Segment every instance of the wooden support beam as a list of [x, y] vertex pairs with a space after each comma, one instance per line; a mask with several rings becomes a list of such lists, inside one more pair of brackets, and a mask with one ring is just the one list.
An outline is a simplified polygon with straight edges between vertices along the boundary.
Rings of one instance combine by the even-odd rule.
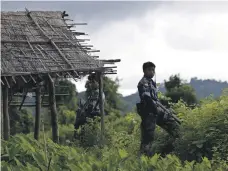
[[75, 71], [73, 71], [77, 77], [80, 77], [78, 73]]
[[104, 73], [104, 75], [109, 75], [116, 74], [118, 73]]
[[3, 81], [1, 80], [2, 85], [5, 85]]
[[104, 120], [104, 105], [103, 90], [103, 75], [100, 71], [99, 76], [99, 106], [101, 114], [101, 142], [103, 146], [104, 140], [104, 133], [105, 129]]
[[77, 36], [82, 35], [87, 35], [83, 32], [73, 32], [73, 34]]
[[87, 51], [92, 53], [96, 52], [100, 52], [100, 50], [87, 50]]
[[51, 74], [48, 74], [48, 79], [50, 83], [51, 81], [54, 85], [54, 81], [50, 75]]
[[54, 81], [50, 78], [50, 74], [49, 76], [48, 82], [49, 88], [49, 101], [51, 114], [51, 118], [52, 132], [53, 141], [57, 143], [59, 142], [58, 124], [57, 110], [56, 107], [55, 90], [55, 86]]
[[[5, 43], [29, 43], [25, 40], [3, 40], [0, 42]], [[50, 44], [50, 40], [48, 41], [30, 41], [31, 44]], [[89, 39], [75, 39], [79, 42], [82, 42], [89, 41]], [[71, 43], [68, 41], [55, 41], [55, 43]]]
[[8, 88], [10, 88], [10, 85], [6, 77], [4, 77], [6, 83]]
[[2, 76], [6, 76], [19, 75], [20, 73], [20, 76], [25, 75], [33, 74], [33, 75], [37, 74], [35, 75], [42, 74], [46, 74], [50, 73], [52, 74], [59, 73], [63, 72], [63, 73], [75, 71], [80, 72], [97, 72], [105, 69], [118, 68], [115, 66], [111, 66], [113, 67], [102, 67], [87, 69], [89, 68], [82, 68], [75, 70], [74, 68], [72, 69], [66, 69], [58, 70], [60, 69], [53, 71], [42, 71], [38, 73], [39, 72], [32, 72], [34, 73], [28, 72], [21, 72], [19, 73], [15, 72], [11, 72], [2, 74]]
[[90, 40], [90, 39], [75, 39], [79, 42], [91, 41]]
[[115, 59], [111, 60], [100, 60], [103, 62], [111, 62], [109, 63], [121, 62], [121, 60], [119, 59]]
[[40, 119], [41, 103], [41, 88], [39, 85], [36, 90], [36, 108], [35, 123], [34, 133], [34, 137], [37, 141], [39, 139], [40, 125]]
[[[24, 75], [31, 74], [31, 72], [7, 72], [7, 74], [12, 75], [12, 74], [15, 75]], [[7, 75], [6, 74], [6, 76], [7, 76]]]
[[14, 76], [12, 76], [12, 79], [15, 84], [16, 84], [16, 81]]
[[8, 106], [10, 106], [10, 104], [13, 99], [13, 93], [14, 95], [13, 90], [14, 89], [10, 89], [10, 98], [8, 102]]
[[94, 58], [99, 58], [99, 56], [90, 56]]
[[[45, 90], [42, 94], [41, 103], [43, 105], [45, 93]], [[48, 96], [49, 96], [49, 95], [48, 94]]]
[[81, 25], [87, 25], [87, 23], [72, 23], [67, 25], [70, 25], [68, 26]]
[[27, 88], [23, 98], [19, 108], [19, 112], [20, 111], [22, 107], [27, 96], [28, 90]]
[[27, 83], [26, 79], [21, 75], [20, 76], [25, 83]]
[[33, 78], [31, 74], [30, 75], [30, 76], [34, 83], [36, 84], [36, 82], [34, 78]]
[[64, 18], [63, 20], [66, 21], [73, 21], [75, 20], [69, 19]]
[[[69, 96], [71, 94], [55, 94], [55, 96]], [[14, 96], [19, 97], [23, 97], [23, 95], [19, 94], [14, 94]], [[45, 97], [48, 97], [50, 95], [46, 94], [41, 94]], [[31, 96], [34, 97], [36, 97], [36, 95]], [[64, 87], [68, 87], [70, 86], [66, 86]], [[56, 87], [58, 87], [57, 85]], [[45, 93], [44, 91], [43, 93]]]
[[[25, 104], [22, 106], [29, 107], [36, 107], [36, 104]], [[45, 103], [40, 106], [45, 107], [49, 107], [50, 109], [50, 105], [46, 103]], [[16, 107], [20, 105], [16, 104], [10, 104], [10, 106], [15, 106]], [[62, 103], [60, 104], [56, 104], [57, 106], [64, 105], [66, 105]]]
[[76, 82], [78, 81], [68, 72], [67, 73], [69, 76], [70, 77]]
[[84, 50], [93, 50], [91, 48], [87, 47], [85, 47], [81, 46], [80, 48]]
[[82, 44], [81, 43], [81, 47], [93, 47], [93, 45], [89, 45], [85, 44], [86, 45]]
[[8, 88], [7, 86], [3, 86], [2, 92], [3, 94], [3, 136], [4, 140], [9, 140], [10, 134], [10, 122], [8, 108], [9, 110], [8, 105]]

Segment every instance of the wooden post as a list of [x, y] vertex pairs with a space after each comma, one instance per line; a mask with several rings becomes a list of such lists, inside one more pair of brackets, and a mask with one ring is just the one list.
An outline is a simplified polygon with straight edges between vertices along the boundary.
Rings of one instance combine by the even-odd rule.
[[3, 96], [3, 136], [4, 140], [8, 140], [10, 136], [10, 122], [9, 118], [8, 103], [8, 88], [5, 84], [5, 87], [4, 85], [2, 90]]
[[40, 119], [41, 103], [41, 89], [39, 85], [36, 90], [36, 109], [35, 124], [34, 133], [34, 137], [37, 141], [39, 139], [40, 125]]
[[103, 146], [104, 140], [104, 129], [105, 131], [104, 122], [104, 109], [103, 94], [103, 75], [100, 71], [99, 76], [99, 106], [101, 114], [101, 142]]
[[[3, 134], [4, 134], [3, 131], [4, 131], [3, 128], [3, 104], [1, 102], [1, 139], [4, 139]], [[2, 95], [2, 92], [1, 93]]]
[[55, 87], [54, 82], [50, 76], [49, 74], [49, 101], [49, 102], [51, 113], [51, 119], [52, 129], [52, 133], [53, 141], [57, 143], [59, 143], [59, 139], [58, 126], [58, 122], [57, 111], [56, 106], [55, 91]]

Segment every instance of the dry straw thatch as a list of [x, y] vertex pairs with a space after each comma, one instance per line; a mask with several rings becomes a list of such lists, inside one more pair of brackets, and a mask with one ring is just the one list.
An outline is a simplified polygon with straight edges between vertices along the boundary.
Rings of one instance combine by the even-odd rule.
[[77, 35], [82, 35], [84, 33], [74, 32], [70, 29], [76, 24], [67, 24], [67, 19], [64, 18], [64, 13], [57, 11], [29, 11], [27, 10], [23, 12], [1, 12], [1, 76], [12, 76], [44, 73], [73, 71], [77, 72], [90, 70], [94, 71], [98, 70], [104, 66], [104, 61], [99, 60], [91, 56], [91, 47], [81, 44], [86, 40], [76, 38]]

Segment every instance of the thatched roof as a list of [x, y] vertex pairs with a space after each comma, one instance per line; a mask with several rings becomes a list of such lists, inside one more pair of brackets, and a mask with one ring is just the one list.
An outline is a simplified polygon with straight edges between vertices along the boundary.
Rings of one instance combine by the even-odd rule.
[[30, 12], [27, 10], [23, 12], [1, 12], [1, 72], [2, 76], [14, 76], [30, 74], [50, 73], [71, 72], [73, 71], [76, 75], [80, 75], [80, 72], [87, 71], [95, 71], [101, 69], [105, 63], [90, 55], [91, 49], [87, 46], [82, 44], [85, 40], [76, 38], [77, 35], [82, 35], [85, 33], [74, 32], [69, 29], [76, 24], [66, 24], [70, 19], [64, 19], [65, 15], [63, 12], [55, 11], [34, 11]]

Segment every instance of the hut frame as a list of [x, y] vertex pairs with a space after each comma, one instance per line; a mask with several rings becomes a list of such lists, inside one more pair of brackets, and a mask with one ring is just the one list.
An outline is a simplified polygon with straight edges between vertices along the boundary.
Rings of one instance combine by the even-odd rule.
[[[1, 82], [3, 117], [3, 139], [8, 140], [10, 136], [9, 106], [17, 105], [20, 109], [23, 105], [27, 92], [36, 92], [36, 112], [35, 121], [34, 138], [38, 140], [40, 128], [40, 115], [41, 107], [48, 106], [51, 112], [52, 138], [54, 142], [59, 142], [58, 127], [58, 118], [56, 106], [55, 81], [62, 78], [70, 78], [76, 81], [88, 74], [95, 72], [99, 74], [99, 92], [101, 115], [101, 124], [102, 138], [103, 140], [104, 128], [104, 108], [102, 99], [103, 85], [103, 81], [102, 79], [104, 74], [116, 74], [115, 66], [106, 67], [105, 64], [115, 64], [116, 62], [120, 62], [120, 59], [112, 60], [98, 60], [99, 56], [91, 55], [95, 52], [99, 52], [99, 50], [90, 49], [93, 45], [85, 44], [88, 39], [79, 39], [78, 36], [86, 35], [85, 33], [79, 32], [71, 29], [78, 25], [87, 25], [84, 23], [67, 23], [72, 20], [65, 18], [69, 15], [65, 12], [57, 11], [29, 11], [27, 8], [25, 11], [13, 12], [1, 12]], [[42, 105], [42, 90], [45, 86], [49, 91], [49, 104]], [[12, 104], [12, 96], [23, 93], [18, 95], [23, 97], [21, 104]]]

